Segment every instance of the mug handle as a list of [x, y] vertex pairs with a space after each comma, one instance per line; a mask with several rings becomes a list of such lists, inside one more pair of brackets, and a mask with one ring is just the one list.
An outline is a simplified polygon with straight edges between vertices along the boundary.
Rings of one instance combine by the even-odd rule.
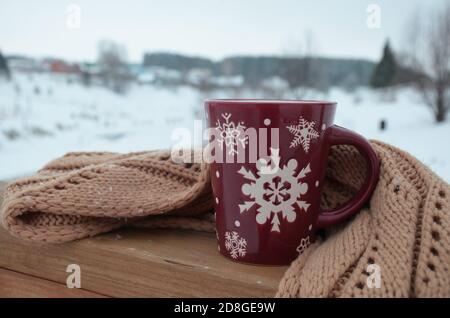
[[327, 227], [338, 223], [344, 220], [359, 211], [372, 194], [378, 181], [380, 167], [380, 162], [374, 150], [368, 141], [360, 135], [354, 132], [339, 126], [335, 125], [329, 127], [328, 141], [330, 146], [346, 144], [355, 146], [367, 162], [367, 177], [360, 189], [356, 194], [357, 195], [342, 206], [330, 211], [320, 211], [316, 227], [319, 229], [323, 229]]

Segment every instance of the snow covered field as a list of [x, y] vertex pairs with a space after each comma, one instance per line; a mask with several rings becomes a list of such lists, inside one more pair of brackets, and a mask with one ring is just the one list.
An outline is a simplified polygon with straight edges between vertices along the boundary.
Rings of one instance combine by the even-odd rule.
[[[172, 133], [176, 128], [184, 127], [192, 131], [194, 119], [202, 119], [202, 100], [208, 97], [237, 97], [232, 91], [222, 91], [210, 92], [207, 96], [190, 87], [169, 88], [133, 85], [126, 95], [121, 96], [99, 87], [86, 88], [76, 83], [69, 84], [66, 79], [45, 75], [32, 75], [15, 74], [12, 82], [0, 82], [0, 180], [6, 180], [32, 173], [48, 161], [69, 151], [116, 151], [123, 152], [159, 148], [167, 148], [177, 141], [172, 140]], [[350, 94], [334, 88], [326, 95], [316, 93], [307, 98], [328, 99], [338, 101], [336, 123], [360, 133], [368, 138], [382, 140], [397, 146], [411, 153], [428, 165], [448, 182], [450, 181], [450, 122], [436, 126], [428, 109], [420, 104], [420, 100], [415, 93], [406, 88], [398, 90], [389, 98], [364, 88]], [[262, 97], [261, 92], [241, 92], [240, 97]], [[381, 119], [387, 119], [387, 130], [382, 132], [378, 128]]]

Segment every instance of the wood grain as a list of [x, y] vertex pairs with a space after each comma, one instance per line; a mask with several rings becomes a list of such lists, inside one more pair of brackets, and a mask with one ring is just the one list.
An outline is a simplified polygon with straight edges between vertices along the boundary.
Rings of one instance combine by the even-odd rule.
[[115, 297], [273, 297], [286, 267], [268, 267], [247, 265], [235, 263], [221, 256], [217, 251], [216, 239], [213, 234], [176, 230], [157, 230], [125, 229], [91, 238], [64, 244], [48, 244], [29, 242], [14, 238], [1, 227], [0, 232], [0, 268], [7, 269], [64, 284], [67, 277], [66, 266], [73, 263], [80, 265], [82, 288], [92, 292]]
[[101, 295], [80, 289], [70, 289], [66, 287], [66, 285], [46, 280], [4, 269], [0, 269], [0, 296], [9, 298], [20, 297], [42, 297], [79, 298], [93, 298], [104, 297]]

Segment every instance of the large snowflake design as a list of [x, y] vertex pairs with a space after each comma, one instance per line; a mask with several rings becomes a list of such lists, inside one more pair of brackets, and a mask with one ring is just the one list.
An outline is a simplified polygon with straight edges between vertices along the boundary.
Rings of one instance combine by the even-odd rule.
[[247, 241], [243, 238], [239, 236], [239, 234], [235, 231], [227, 231], [225, 234], [225, 247], [227, 251], [229, 251], [231, 257], [235, 259], [239, 257], [244, 257], [246, 254]]
[[315, 123], [314, 121], [308, 121], [301, 116], [300, 116], [298, 125], [293, 125], [287, 126], [287, 130], [294, 135], [294, 137], [290, 144], [290, 148], [294, 148], [301, 145], [305, 152], [308, 153], [310, 146], [311, 139], [315, 139], [319, 137], [319, 133], [314, 129]]
[[296, 159], [290, 159], [287, 164], [280, 168], [279, 165], [280, 160], [279, 153], [279, 149], [271, 149], [271, 167], [265, 159], [261, 159], [257, 161], [256, 166], [258, 171], [256, 177], [251, 170], [247, 170], [242, 166], [238, 173], [244, 176], [251, 183], [244, 183], [241, 189], [243, 194], [252, 199], [239, 205], [240, 213], [247, 211], [256, 204], [258, 206], [257, 211], [256, 220], [258, 224], [264, 224], [271, 219], [271, 231], [280, 232], [280, 215], [290, 223], [294, 222], [296, 218], [295, 206], [306, 212], [310, 205], [300, 197], [308, 192], [308, 184], [301, 181], [307, 174], [311, 172], [310, 164], [303, 168], [297, 174], [297, 168], [298, 164]]
[[230, 120], [232, 114], [226, 113], [220, 115], [224, 119], [224, 123], [217, 119], [216, 128], [218, 131], [219, 135], [217, 139], [222, 150], [224, 145], [228, 150], [228, 154], [233, 155], [238, 153], [238, 147], [240, 146], [245, 149], [248, 138], [244, 133], [246, 127], [243, 122], [239, 122], [236, 124]]
[[300, 255], [301, 254], [307, 249], [310, 244], [310, 238], [308, 235], [306, 238], [302, 238], [298, 247], [297, 246], [297, 251]]

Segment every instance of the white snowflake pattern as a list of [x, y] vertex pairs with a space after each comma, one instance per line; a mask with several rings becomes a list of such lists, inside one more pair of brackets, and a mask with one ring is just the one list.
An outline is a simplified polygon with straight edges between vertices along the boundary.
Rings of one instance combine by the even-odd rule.
[[248, 138], [244, 133], [246, 127], [243, 122], [239, 122], [236, 124], [232, 121], [230, 121], [231, 115], [232, 114], [226, 113], [220, 115], [226, 121], [224, 122], [219, 121], [221, 120], [217, 120], [216, 127], [219, 133], [217, 140], [222, 150], [224, 145], [228, 150], [228, 154], [233, 155], [238, 153], [238, 147], [240, 146], [245, 149]]
[[250, 180], [250, 183], [244, 183], [241, 189], [243, 194], [249, 197], [251, 200], [239, 205], [240, 213], [247, 211], [255, 205], [259, 206], [257, 210], [256, 220], [258, 224], [265, 224], [272, 216], [271, 225], [272, 223], [271, 231], [280, 232], [280, 223], [279, 214], [290, 223], [294, 222], [296, 218], [295, 205], [306, 212], [310, 205], [300, 197], [308, 192], [308, 184], [301, 181], [311, 170], [309, 164], [305, 167], [297, 174], [296, 171], [298, 164], [296, 160], [292, 159], [280, 169], [279, 164], [280, 160], [279, 153], [279, 149], [271, 149], [271, 163], [276, 168], [268, 167], [269, 163], [263, 159], [258, 160], [256, 164], [258, 176], [255, 176], [251, 170], [247, 170], [242, 166], [238, 173], [244, 176], [245, 179]]
[[305, 152], [308, 153], [310, 146], [311, 140], [319, 137], [319, 133], [314, 129], [315, 123], [314, 121], [308, 121], [301, 116], [300, 116], [298, 125], [293, 125], [287, 126], [287, 130], [294, 135], [294, 137], [290, 144], [290, 149], [301, 145]]
[[243, 238], [239, 236], [239, 234], [235, 231], [226, 231], [225, 236], [225, 247], [227, 251], [229, 251], [231, 257], [235, 259], [239, 257], [244, 257], [246, 254], [247, 241]]
[[301, 254], [307, 249], [310, 244], [310, 238], [308, 235], [306, 238], [302, 238], [300, 242], [300, 244], [296, 249], [299, 254]]

